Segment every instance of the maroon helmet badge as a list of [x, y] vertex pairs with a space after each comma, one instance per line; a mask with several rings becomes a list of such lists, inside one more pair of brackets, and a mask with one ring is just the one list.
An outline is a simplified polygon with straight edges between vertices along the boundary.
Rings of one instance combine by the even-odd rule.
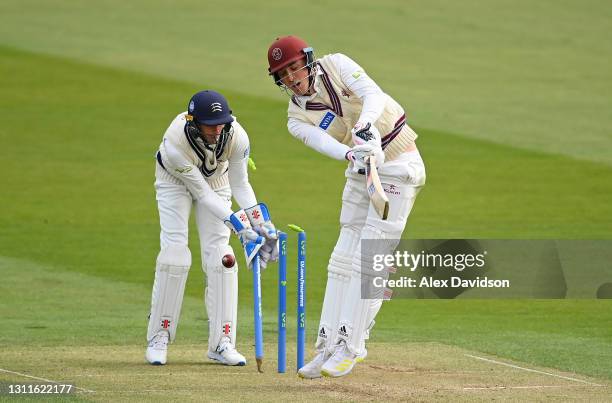
[[277, 61], [281, 60], [282, 56], [282, 52], [280, 48], [274, 48], [272, 51], [272, 56], [275, 61]]

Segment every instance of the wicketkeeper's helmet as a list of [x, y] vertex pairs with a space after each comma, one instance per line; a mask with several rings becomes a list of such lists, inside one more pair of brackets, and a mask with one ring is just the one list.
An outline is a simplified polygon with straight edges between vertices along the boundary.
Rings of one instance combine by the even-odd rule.
[[[192, 139], [197, 146], [202, 140], [204, 147], [213, 150], [212, 146], [220, 143], [222, 145], [218, 150], [222, 150], [226, 143], [233, 133], [232, 123], [234, 119], [228, 103], [224, 96], [217, 92], [212, 90], [204, 90], [193, 95], [189, 102], [186, 119], [185, 131]], [[200, 125], [212, 126], [225, 125], [216, 144], [209, 144], [200, 129]]]
[[233, 122], [232, 112], [225, 97], [216, 91], [210, 90], [205, 90], [197, 93], [190, 99], [187, 110], [188, 114], [187, 119], [192, 121], [200, 125], [214, 126]]

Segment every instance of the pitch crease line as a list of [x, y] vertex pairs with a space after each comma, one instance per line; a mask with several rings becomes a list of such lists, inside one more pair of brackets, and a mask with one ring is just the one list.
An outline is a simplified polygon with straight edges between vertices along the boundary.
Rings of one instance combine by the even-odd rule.
[[559, 378], [581, 383], [588, 384], [588, 385], [601, 387], [605, 385], [603, 385], [590, 382], [575, 378], [560, 375], [533, 369], [521, 367], [516, 365], [494, 360], [476, 356], [469, 354], [463, 354], [466, 356], [476, 359], [496, 364], [506, 366], [513, 368], [522, 370], [546, 375]]
[[[34, 379], [56, 384], [61, 384], [61, 382], [59, 382], [47, 379], [40, 377], [33, 376], [17, 372], [4, 369], [0, 368], [0, 372], [3, 372]], [[95, 393], [95, 391], [83, 388], [78, 387], [74, 384], [74, 388], [86, 392], [91, 393]]]
[[[73, 377], [113, 377], [118, 376], [115, 374], [76, 374], [78, 375], [73, 375]], [[154, 377], [152, 376], [158, 377], [161, 375], [157, 373], [139, 373], [141, 374], [135, 373], [137, 374], [131, 374], [128, 376], [141, 377], [147, 377], [149, 376]], [[239, 375], [252, 375], [252, 373], [238, 373], [234, 372], [232, 373], [221, 373], [224, 375], [232, 375], [230, 376]], [[164, 374], [164, 376], [171, 376], [174, 374]]]
[[583, 387], [594, 386], [596, 385], [586, 385], [582, 386], [576, 385], [575, 386], [569, 385], [531, 385], [527, 386], [502, 386], [480, 387], [463, 387], [463, 390], [492, 390], [515, 389], [534, 389], [555, 388], [578, 388]]

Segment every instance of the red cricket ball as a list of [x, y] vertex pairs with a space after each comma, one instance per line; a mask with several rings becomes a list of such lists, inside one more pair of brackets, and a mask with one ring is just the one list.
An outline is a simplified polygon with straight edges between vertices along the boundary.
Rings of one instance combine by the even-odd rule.
[[223, 255], [222, 262], [223, 266], [227, 268], [230, 268], [234, 266], [235, 262], [235, 258], [233, 255], [229, 254], [228, 254], [224, 256]]

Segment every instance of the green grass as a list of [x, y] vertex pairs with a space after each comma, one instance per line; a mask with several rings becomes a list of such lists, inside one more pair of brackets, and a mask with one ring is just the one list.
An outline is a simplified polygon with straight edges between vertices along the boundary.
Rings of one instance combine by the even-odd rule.
[[[0, 269], [4, 275], [1, 314], [7, 326], [0, 339], [3, 346], [143, 344], [158, 238], [158, 227], [153, 188], [153, 153], [169, 120], [184, 107], [185, 99], [198, 88], [189, 84], [2, 48], [0, 52], [1, 155], [5, 170], [0, 197], [0, 248], [4, 257]], [[421, 129], [419, 144], [428, 166], [428, 184], [419, 198], [405, 235], [409, 237], [607, 238], [610, 234], [612, 212], [606, 197], [612, 190], [612, 169], [604, 165], [496, 145], [445, 132]], [[381, 311], [373, 341], [399, 343], [436, 341], [526, 362], [611, 379], [610, 360], [612, 353], [611, 311], [608, 301], [392, 301]], [[269, 203], [277, 226], [293, 222], [305, 227], [309, 235], [308, 316], [310, 342], [314, 333], [324, 288], [326, 262], [337, 236], [343, 164], [323, 159], [286, 134], [283, 103], [224, 90], [250, 136], [258, 170], [250, 174], [258, 196]], [[179, 342], [203, 344], [205, 338], [205, 313], [201, 303], [202, 285], [197, 239], [192, 232], [191, 247], [195, 257], [189, 280]], [[264, 273], [266, 339], [273, 339], [275, 310], [274, 271]], [[247, 270], [241, 270], [240, 332], [247, 340], [250, 336], [250, 281]]]
[[171, 4], [159, 1], [134, 0], [129, 2], [114, 0], [84, 4], [68, 0], [4, 0], [0, 6], [0, 43], [7, 46], [160, 76], [198, 85], [212, 85], [258, 98], [281, 100], [281, 96], [267, 77], [266, 50], [273, 39], [280, 35], [294, 33], [309, 40], [319, 55], [335, 52], [345, 52], [362, 64], [385, 90], [401, 102], [416, 125], [494, 142], [612, 164], [611, 112], [608, 95], [612, 92], [612, 48], [610, 21], [612, 10], [609, 2], [601, 0], [522, 0], [406, 1], [399, 0], [313, 1], [296, 11], [294, 3], [235, 1], [219, 4], [185, 0]]
[[[545, 301], [541, 300], [467, 300], [445, 301], [417, 300], [395, 300], [386, 304], [377, 318], [377, 323], [372, 341], [389, 343], [399, 346], [422, 342], [438, 342], [528, 363], [612, 380], [612, 369], [609, 365], [612, 355], [612, 331], [608, 325], [612, 319], [608, 301], [588, 300]], [[40, 265], [26, 260], [1, 258], [0, 269], [4, 276], [3, 304], [0, 308], [5, 330], [0, 336], [0, 344], [12, 349], [30, 346], [142, 345], [146, 328], [150, 290], [147, 284], [134, 284], [117, 279], [104, 279], [56, 267]], [[206, 348], [207, 323], [202, 299], [191, 294], [185, 297], [177, 340], [178, 345], [199, 344], [203, 355]], [[242, 277], [238, 340], [244, 346], [252, 340], [251, 297], [250, 282]], [[270, 344], [276, 340], [275, 292], [269, 288], [264, 294], [264, 339]], [[313, 341], [321, 301], [309, 294], [308, 311], [309, 343]], [[295, 321], [288, 320], [289, 345], [295, 342]], [[321, 279], [310, 275], [309, 290], [318, 285]], [[295, 309], [294, 298], [289, 298], [290, 319]]]
[[612, 359], [612, 331], [608, 325], [612, 319], [609, 301], [598, 300], [491, 300], [433, 301], [416, 300], [402, 302], [393, 309], [383, 309], [377, 319], [382, 326], [377, 329], [384, 340], [408, 343], [418, 341], [436, 341], [532, 364], [610, 378], [612, 374], [610, 363]]
[[[323, 296], [327, 262], [337, 236], [344, 163], [322, 158], [286, 133], [286, 99], [267, 78], [265, 52], [272, 38], [293, 32], [309, 40], [319, 55], [341, 51], [360, 62], [377, 82], [405, 107], [427, 167], [427, 184], [420, 194], [403, 237], [414, 238], [610, 239], [612, 235], [612, 150], [610, 95], [612, 91], [610, 3], [598, 0], [447, 1], [309, 2], [298, 15], [293, 3], [236, 1], [217, 6], [186, 0], [174, 3], [114, 0], [83, 4], [68, 0], [7, 0], [0, 4], [0, 157], [2, 164], [0, 179], [0, 317], [2, 321], [0, 367], [57, 379], [90, 372], [100, 378], [78, 378], [110, 395], [116, 386], [155, 390], [153, 371], [142, 358], [159, 230], [153, 187], [154, 154], [166, 127], [195, 91], [211, 86], [224, 93], [250, 136], [252, 153], [258, 168], [250, 177], [259, 198], [268, 203], [277, 227], [296, 222], [308, 231], [308, 342], [313, 343]], [[375, 398], [383, 390], [398, 398], [473, 398], [460, 389], [439, 391], [437, 386], [410, 394], [405, 388], [405, 370], [421, 385], [434, 374], [442, 374], [448, 384], [503, 384], [506, 376], [518, 385], [530, 384], [531, 377], [482, 367], [462, 357], [465, 351], [513, 360], [524, 366], [553, 368], [606, 380], [612, 379], [612, 309], [609, 300], [394, 300], [384, 304], [372, 336], [370, 365], [343, 382], [307, 384], [276, 376], [250, 379], [234, 391], [200, 382], [218, 378], [218, 368], [202, 365], [207, 333], [197, 234], [192, 230], [190, 244], [194, 259], [187, 287], [177, 344], [173, 348], [177, 365], [166, 368], [184, 379], [170, 390], [204, 385], [218, 396], [252, 396], [280, 389], [325, 398]], [[248, 270], [240, 269], [239, 348], [252, 357], [251, 281]], [[263, 274], [265, 339], [269, 348], [275, 339], [275, 270], [274, 266]], [[539, 400], [591, 394], [592, 400], [603, 400], [604, 390], [561, 389], [547, 394], [526, 390], [480, 398]], [[289, 311], [294, 312], [295, 287], [289, 286]], [[192, 398], [201, 400], [202, 390], [191, 390]], [[291, 344], [296, 324], [289, 318]], [[295, 284], [295, 272], [289, 271], [289, 284]], [[51, 357], [44, 366], [39, 354]]]

